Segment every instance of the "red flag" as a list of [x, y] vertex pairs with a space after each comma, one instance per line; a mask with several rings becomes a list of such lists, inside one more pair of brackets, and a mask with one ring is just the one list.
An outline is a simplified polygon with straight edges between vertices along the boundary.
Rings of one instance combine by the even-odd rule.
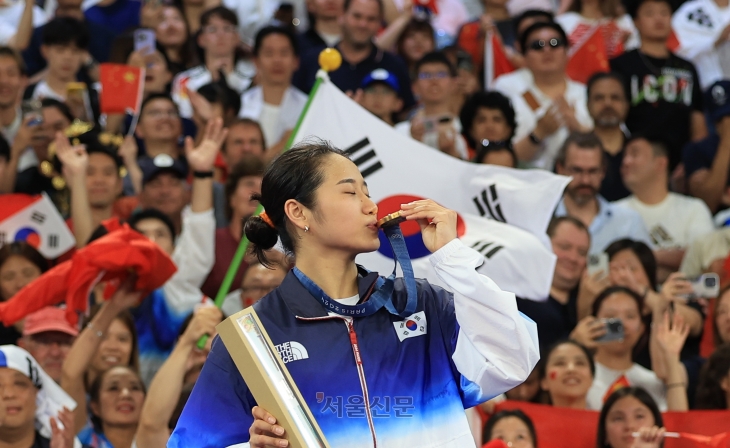
[[162, 286], [176, 272], [176, 267], [170, 258], [154, 243], [125, 224], [122, 228], [114, 231], [78, 250], [70, 260], [60, 264], [29, 284], [8, 301], [0, 304], [0, 320], [4, 325], [9, 326], [31, 313], [47, 306], [57, 305], [65, 300], [67, 307], [67, 318], [71, 324], [76, 325], [79, 313], [86, 312], [89, 292], [98, 282], [108, 282], [117, 285], [132, 273], [137, 275], [135, 290], [149, 292]]
[[503, 440], [499, 439], [493, 439], [482, 446], [482, 448], [507, 448], [508, 446]]
[[102, 113], [111, 114], [121, 114], [129, 112], [136, 114], [139, 110], [141, 104], [145, 79], [145, 73], [144, 69], [121, 64], [104, 63], [100, 65], [100, 82], [102, 86], [100, 97], [100, 108]]
[[669, 37], [668, 38], [666, 43], [669, 50], [674, 53], [675, 52], [679, 49], [680, 45], [680, 43], [674, 31], [675, 30], [672, 30]]
[[490, 88], [495, 79], [502, 75], [515, 71], [514, 67], [507, 57], [501, 40], [498, 35], [492, 32], [488, 32], [485, 41], [484, 64], [485, 82], [485, 87]]
[[[506, 409], [520, 409], [531, 418], [539, 435], [541, 448], [590, 447], [596, 445], [596, 435], [599, 416], [598, 411], [579, 410], [564, 408], [556, 408], [552, 406], [513, 401], [508, 400], [496, 405], [495, 412]], [[722, 445], [723, 441], [727, 444], [728, 421], [730, 421], [730, 411], [725, 410], [709, 411], [669, 412], [663, 413], [664, 426], [670, 431], [677, 431], [684, 435], [682, 439], [665, 438], [664, 448], [730, 448], [728, 445]], [[715, 436], [698, 441], [689, 442], [682, 431], [695, 435]], [[706, 444], [716, 442], [720, 445]]]
[[595, 26], [592, 31], [586, 32], [581, 41], [576, 43], [571, 49], [569, 55], [569, 61], [566, 70], [568, 76], [575, 81], [585, 84], [594, 73], [609, 70], [608, 56], [603, 32], [601, 26]]
[[611, 394], [616, 391], [623, 388], [630, 387], [631, 385], [626, 377], [623, 374], [617, 378], [609, 387], [603, 397], [604, 404]]
[[435, 15], [437, 15], [439, 11], [436, 1], [437, 0], [417, 0], [417, 4], [429, 10]]
[[681, 431], [680, 437], [694, 442], [694, 447], [701, 448], [726, 448], [730, 447], [730, 433], [724, 433], [713, 436], [706, 436], [682, 432]]

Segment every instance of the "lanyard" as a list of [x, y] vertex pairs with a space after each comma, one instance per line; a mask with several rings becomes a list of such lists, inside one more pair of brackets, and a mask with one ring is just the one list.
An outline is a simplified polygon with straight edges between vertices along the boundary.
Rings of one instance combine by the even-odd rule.
[[[354, 306], [346, 305], [332, 299], [316, 284], [296, 267], [292, 270], [294, 274], [311, 295], [323, 305], [326, 310], [340, 315], [357, 317], [372, 315], [384, 306], [392, 314], [404, 318], [412, 315], [415, 311], [417, 303], [417, 289], [412, 265], [400, 226], [395, 225], [382, 228], [393, 250], [396, 265], [388, 278], [378, 277], [374, 291], [366, 302]], [[407, 294], [407, 300], [405, 309], [399, 312], [395, 307], [392, 300], [397, 264], [401, 266]]]

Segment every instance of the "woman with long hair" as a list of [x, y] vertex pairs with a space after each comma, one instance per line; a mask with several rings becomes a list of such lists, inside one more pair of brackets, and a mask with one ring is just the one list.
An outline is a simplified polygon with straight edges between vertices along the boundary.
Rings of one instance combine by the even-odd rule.
[[135, 372], [139, 372], [139, 349], [134, 321], [128, 309], [138, 304], [140, 299], [139, 293], [131, 291], [131, 279], [123, 283], [110, 300], [105, 302], [94, 310], [85, 326], [70, 349], [63, 364], [61, 386], [79, 404], [74, 411], [74, 420], [76, 433], [90, 424], [87, 403], [87, 395], [94, 383], [101, 374], [114, 367], [125, 366]]
[[[426, 199], [400, 205], [400, 218], [417, 223], [437, 274], [453, 294], [411, 276], [383, 278], [356, 265], [356, 256], [379, 248], [378, 206], [370, 198], [367, 184], [355, 164], [340, 150], [318, 141], [297, 146], [275, 159], [264, 174], [259, 200], [266, 213], [248, 220], [244, 230], [261, 262], [268, 263], [265, 251], [279, 242], [295, 256], [295, 266], [279, 287], [252, 306], [275, 345], [300, 346], [298, 357], [287, 356], [289, 372], [331, 446], [382, 446], [457, 447], [475, 443], [464, 411], [523, 382], [539, 358], [535, 325], [518, 312], [514, 294], [501, 291], [491, 280], [474, 271], [484, 258], [456, 238], [456, 213]], [[254, 399], [222, 341], [216, 340], [193, 392], [168, 443], [168, 447], [220, 447], [249, 442], [251, 447], [287, 446], [286, 433], [267, 410], [254, 406]], [[399, 259], [408, 265], [397, 228], [385, 229]]]
[[700, 379], [696, 394], [695, 407], [699, 409], [707, 409], [730, 410], [730, 343], [726, 343], [716, 348], [703, 367], [700, 375]]
[[[664, 430], [662, 414], [650, 394], [640, 387], [626, 387], [617, 390], [610, 395], [602, 406], [599, 418], [596, 447], [601, 448], [661, 448]], [[634, 437], [634, 433], [639, 433], [639, 437]]]
[[663, 322], [655, 322], [656, 350], [664, 351], [664, 356], [660, 358], [664, 364], [661, 371], [666, 373], [661, 379], [654, 371], [645, 368], [633, 361], [634, 348], [644, 332], [644, 324], [641, 316], [642, 298], [630, 289], [619, 286], [606, 288], [593, 303], [593, 316], [600, 322], [604, 323], [610, 320], [619, 320], [623, 331], [621, 338], [597, 343], [595, 354], [596, 371], [595, 380], [588, 394], [588, 408], [596, 410], [600, 409], [606, 395], [616, 387], [631, 385], [644, 388], [658, 404], [661, 409], [684, 411], [688, 409], [686, 389], [687, 385], [686, 373], [679, 359], [679, 354], [689, 331], [680, 316], [675, 316], [673, 326], [669, 325], [669, 313], [665, 314]]

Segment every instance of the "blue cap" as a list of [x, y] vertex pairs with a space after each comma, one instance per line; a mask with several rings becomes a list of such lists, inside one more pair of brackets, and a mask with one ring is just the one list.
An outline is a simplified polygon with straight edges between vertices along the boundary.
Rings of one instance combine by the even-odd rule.
[[730, 116], [730, 80], [721, 80], [716, 82], [707, 90], [706, 97], [706, 104], [711, 120], [715, 123], [719, 122], [723, 117]]
[[373, 71], [364, 78], [360, 86], [364, 89], [374, 83], [378, 82], [383, 83], [387, 85], [391, 88], [398, 94], [400, 93], [399, 84], [397, 79], [395, 75], [384, 69], [380, 68]]

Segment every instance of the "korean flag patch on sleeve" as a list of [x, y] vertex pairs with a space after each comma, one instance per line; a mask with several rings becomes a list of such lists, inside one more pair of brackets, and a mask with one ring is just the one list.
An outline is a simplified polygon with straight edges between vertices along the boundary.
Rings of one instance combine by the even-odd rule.
[[406, 339], [427, 334], [427, 322], [425, 312], [421, 311], [410, 316], [402, 321], [393, 322], [398, 337], [401, 342]]

